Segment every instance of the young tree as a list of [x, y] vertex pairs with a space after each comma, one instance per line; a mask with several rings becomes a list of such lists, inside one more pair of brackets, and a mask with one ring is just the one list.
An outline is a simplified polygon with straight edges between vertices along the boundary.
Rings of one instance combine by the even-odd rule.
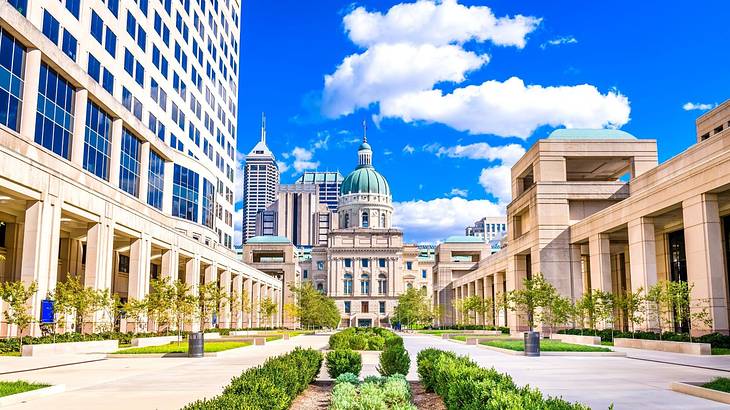
[[146, 297], [140, 301], [134, 298], [131, 298], [125, 303], [123, 308], [128, 318], [134, 319], [135, 323], [135, 332], [147, 332], [148, 304], [148, 298]]
[[537, 319], [537, 311], [547, 306], [548, 302], [553, 296], [556, 291], [554, 287], [544, 279], [543, 275], [537, 274], [532, 279], [524, 278], [522, 289], [516, 289], [507, 293], [507, 300], [509, 309], [524, 316], [528, 324], [530, 331], [534, 330]]
[[170, 282], [169, 278], [165, 278], [159, 279], [152, 279], [150, 282], [151, 291], [147, 297], [147, 307], [148, 313], [155, 325], [155, 330], [159, 332], [162, 327], [167, 332], [171, 321], [171, 314], [172, 302], [175, 292], [175, 288]]
[[278, 307], [275, 301], [270, 297], [266, 297], [261, 300], [259, 313], [263, 316], [264, 322], [267, 328], [270, 323], [273, 315], [277, 313]]
[[397, 305], [394, 309], [392, 320], [404, 324], [408, 327], [414, 325], [425, 325], [432, 321], [432, 314], [430, 304], [425, 291], [421, 290], [416, 290], [415, 288], [411, 288], [399, 296]]
[[96, 331], [113, 331], [118, 318], [121, 314], [122, 310], [122, 304], [118, 294], [112, 294], [107, 288], [102, 290], [93, 290], [95, 310], [101, 312], [102, 316], [101, 315], [102, 322], [97, 325]]
[[230, 327], [232, 328], [237, 327], [238, 322], [241, 314], [241, 297], [239, 292], [235, 289], [233, 289], [228, 298], [228, 304], [231, 310], [231, 323]]
[[51, 297], [55, 300], [54, 308], [55, 312], [65, 316], [74, 316], [75, 320], [74, 329], [77, 332], [82, 332], [87, 316], [91, 313], [95, 312], [100, 308], [99, 303], [100, 298], [96, 290], [89, 287], [85, 287], [79, 278], [73, 275], [68, 275], [66, 281], [57, 283], [56, 288]]
[[551, 335], [554, 332], [555, 328], [566, 324], [570, 318], [573, 307], [573, 303], [571, 299], [562, 296], [555, 292], [549, 298], [540, 312], [540, 322], [547, 326], [550, 330]]
[[622, 310], [625, 314], [628, 322], [631, 327], [631, 331], [635, 336], [636, 327], [641, 325], [645, 320], [642, 307], [645, 306], [645, 301], [643, 293], [644, 291], [643, 287], [632, 293], [630, 290], [626, 290], [624, 294], [616, 298], [617, 307]]
[[28, 303], [37, 290], [37, 283], [34, 281], [26, 287], [22, 281], [12, 282], [0, 283], [0, 298], [8, 303], [8, 307], [4, 314], [6, 320], [9, 325], [17, 325], [21, 348], [23, 343], [23, 331], [32, 323], [33, 319], [32, 315], [28, 313], [30, 307]]
[[198, 298], [191, 294], [190, 293], [191, 288], [179, 279], [172, 284], [173, 290], [171, 296], [172, 298], [170, 302], [171, 312], [173, 319], [176, 324], [178, 336], [178, 345], [181, 339], [181, 332], [185, 325], [186, 324], [192, 324], [192, 319], [198, 307]]
[[613, 294], [609, 292], [597, 290], [593, 291], [594, 296], [593, 298], [595, 302], [595, 314], [596, 320], [602, 323], [605, 330], [610, 324], [612, 336], [614, 332], [615, 314], [615, 300]]
[[[473, 295], [464, 299], [462, 307], [464, 314], [467, 319], [467, 324], [471, 323], [476, 325], [477, 314], [484, 310], [484, 302], [480, 296]], [[471, 320], [473, 315], [473, 321]]]
[[659, 337], [662, 341], [662, 334], [664, 330], [665, 322], [663, 318], [667, 317], [671, 314], [672, 308], [672, 303], [671, 290], [669, 282], [663, 280], [658, 282], [648, 289], [645, 299], [647, 306], [647, 320], [653, 320], [656, 322], [659, 329]]
[[240, 300], [242, 311], [247, 315], [243, 319], [247, 322], [243, 327], [248, 327], [250, 316], [253, 310], [253, 306], [249, 291], [248, 293], [245, 288], [241, 296], [241, 302]]

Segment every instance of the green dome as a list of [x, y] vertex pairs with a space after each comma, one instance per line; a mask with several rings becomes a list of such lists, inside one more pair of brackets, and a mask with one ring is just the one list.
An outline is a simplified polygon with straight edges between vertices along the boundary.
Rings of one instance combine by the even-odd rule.
[[360, 166], [348, 175], [341, 184], [340, 191], [340, 195], [344, 195], [354, 193], [370, 193], [390, 195], [389, 185], [384, 177], [371, 166]]
[[367, 150], [372, 150], [370, 145], [366, 142], [363, 142], [360, 146], [358, 150], [358, 151]]

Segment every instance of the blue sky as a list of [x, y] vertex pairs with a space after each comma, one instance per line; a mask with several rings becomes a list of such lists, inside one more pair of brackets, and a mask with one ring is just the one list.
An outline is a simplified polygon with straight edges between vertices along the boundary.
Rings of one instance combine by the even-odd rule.
[[396, 207], [397, 225], [403, 228], [408, 241], [432, 242], [458, 232], [480, 216], [503, 212], [509, 166], [531, 144], [557, 127], [615, 126], [642, 138], [657, 138], [661, 161], [679, 153], [694, 142], [694, 121], [704, 110], [688, 109], [687, 102], [706, 108], [730, 97], [730, 54], [726, 51], [730, 30], [725, 21], [730, 5], [720, 1], [691, 2], [627, 1], [598, 2], [574, 1], [466, 1], [420, 2], [368, 1], [354, 2], [277, 0], [244, 2], [242, 14], [242, 47], [239, 100], [238, 150], [247, 153], [258, 139], [261, 111], [267, 112], [268, 144], [282, 163], [282, 183], [292, 182], [303, 169], [340, 170], [345, 176], [356, 164], [356, 141], [362, 136], [362, 120], [368, 121], [368, 138], [374, 150], [374, 165], [389, 181]]

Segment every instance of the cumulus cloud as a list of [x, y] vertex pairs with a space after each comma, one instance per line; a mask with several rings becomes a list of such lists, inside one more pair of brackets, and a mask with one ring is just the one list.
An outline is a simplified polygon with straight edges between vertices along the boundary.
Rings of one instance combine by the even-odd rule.
[[683, 110], [688, 111], [696, 110], [705, 111], [715, 108], [718, 104], [702, 103], [698, 103], [688, 102], [683, 105]]
[[556, 127], [562, 125], [568, 128], [587, 128], [620, 127], [628, 122], [630, 111], [628, 98], [617, 91], [613, 91], [603, 94], [594, 86], [586, 84], [574, 86], [545, 87], [538, 85], [527, 85], [519, 78], [513, 77], [504, 82], [492, 80], [480, 84], [455, 89], [451, 94], [444, 94], [440, 89], [404, 94], [380, 103], [380, 116], [399, 118], [406, 122], [423, 120], [443, 123], [455, 129], [475, 134], [489, 134], [527, 138], [539, 127], [545, 125]]
[[525, 150], [520, 144], [512, 144], [501, 146], [492, 146], [482, 142], [465, 145], [458, 145], [450, 147], [445, 147], [439, 146], [435, 148], [434, 153], [438, 156], [446, 156], [452, 158], [460, 158], [477, 159], [493, 161], [501, 161], [508, 164], [514, 164], [518, 159], [524, 155]]
[[317, 169], [321, 163], [318, 161], [314, 161], [312, 160], [314, 152], [311, 150], [300, 147], [296, 147], [292, 150], [291, 154], [294, 159], [292, 166], [296, 171], [296, 172], [300, 173], [306, 170]]
[[240, 246], [242, 243], [242, 236], [243, 214], [243, 208], [234, 211], [233, 219], [234, 223], [234, 242], [233, 242], [235, 246]]
[[504, 207], [487, 200], [469, 200], [460, 197], [440, 198], [427, 201], [417, 200], [394, 203], [393, 225], [403, 229], [408, 235], [408, 240], [419, 242], [427, 242], [434, 243], [442, 240], [451, 235], [463, 235], [465, 227], [471, 225], [477, 220], [487, 216], [496, 216], [503, 215]]
[[566, 37], [561, 37], [550, 40], [544, 43], [539, 46], [543, 49], [545, 49], [550, 46], [557, 46], [567, 44], [574, 44], [578, 43], [577, 39], [575, 37], [571, 36], [564, 36]]
[[481, 6], [468, 7], [458, 4], [457, 0], [431, 1], [420, 0], [416, 2], [395, 5], [385, 14], [378, 12], [369, 12], [360, 6], [344, 17], [344, 26], [349, 37], [355, 44], [365, 47], [380, 43], [406, 42], [411, 43], [428, 43], [436, 45], [443, 45], [453, 43], [464, 43], [471, 40], [481, 42], [490, 41], [497, 45], [524, 48], [527, 35], [537, 27], [542, 19], [519, 15], [512, 17], [496, 17], [489, 7]]
[[280, 173], [285, 173], [288, 169], [289, 171], [290, 167], [286, 162], [282, 161], [277, 161], [277, 166]]
[[[462, 6], [455, 0], [433, 1], [421, 0], [414, 3], [397, 4], [384, 13], [358, 7], [343, 18], [345, 31], [353, 43], [365, 50], [346, 57], [333, 73], [325, 76], [322, 109], [323, 114], [332, 118], [350, 114], [360, 108], [377, 107], [373, 119], [377, 122], [384, 118], [400, 119], [406, 122], [436, 122], [473, 134], [488, 134], [526, 138], [540, 126], [589, 127], [620, 127], [629, 121], [629, 100], [616, 90], [603, 93], [590, 84], [558, 86], [526, 85], [522, 79], [514, 77], [504, 81], [487, 81], [480, 84], [465, 85], [469, 73], [483, 68], [490, 61], [487, 53], [468, 50], [474, 45], [489, 42], [499, 46], [524, 47], [528, 37], [540, 24], [541, 18], [520, 16], [496, 17], [487, 6]], [[562, 37], [546, 43], [552, 45], [576, 43], [575, 37]], [[448, 82], [451, 92], [445, 92], [439, 87]]]
[[244, 192], [243, 191], [244, 181], [245, 159], [245, 155], [242, 153], [237, 151], [235, 157], [236, 155], [236, 166], [234, 172], [234, 192], [235, 204], [243, 201]]
[[464, 197], [464, 198], [468, 196], [468, 189], [452, 188], [450, 192], [446, 195], [451, 197], [456, 196]]
[[482, 169], [479, 178], [479, 182], [486, 192], [496, 198], [500, 204], [505, 205], [511, 200], [511, 166], [507, 165], [498, 165]]
[[408, 144], [404, 146], [402, 150], [404, 153], [411, 154], [415, 152], [415, 148], [409, 144]]

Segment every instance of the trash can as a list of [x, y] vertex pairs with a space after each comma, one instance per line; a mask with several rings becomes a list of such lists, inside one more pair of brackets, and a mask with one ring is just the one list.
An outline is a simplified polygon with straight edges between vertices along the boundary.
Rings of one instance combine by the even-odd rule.
[[188, 357], [204, 357], [204, 332], [191, 332], [189, 336], [188, 343]]
[[524, 333], [524, 355], [530, 357], [540, 357], [540, 333], [533, 331], [529, 331]]

